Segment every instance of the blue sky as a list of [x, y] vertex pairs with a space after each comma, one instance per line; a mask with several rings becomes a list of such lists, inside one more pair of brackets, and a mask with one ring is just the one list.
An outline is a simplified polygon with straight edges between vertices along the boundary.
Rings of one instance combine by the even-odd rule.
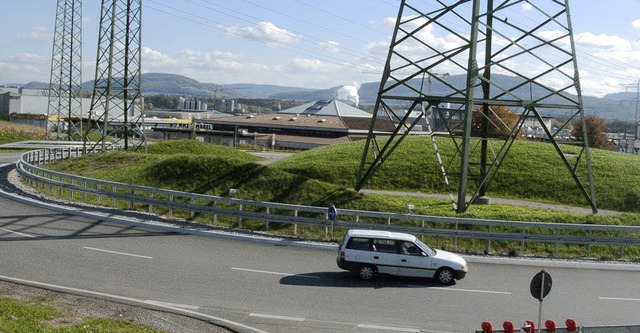
[[[400, 1], [396, 0], [184, 0], [143, 0], [142, 37], [143, 56], [142, 71], [182, 74], [202, 82], [223, 84], [234, 83], [254, 83], [322, 89], [338, 86], [377, 81], [385, 60]], [[640, 0], [572, 0], [570, 6], [582, 86], [584, 95], [602, 96], [607, 93], [625, 91], [628, 84], [636, 84], [640, 78]], [[0, 22], [0, 84], [36, 81], [48, 82], [50, 73], [52, 41], [56, 6], [56, 0], [0, 0], [2, 15]], [[101, 0], [83, 0], [83, 81], [93, 80]], [[527, 6], [521, 6], [522, 14], [511, 20], [525, 19]], [[424, 0], [425, 6], [435, 6], [433, 0]], [[539, 5], [550, 1], [535, 0]]]

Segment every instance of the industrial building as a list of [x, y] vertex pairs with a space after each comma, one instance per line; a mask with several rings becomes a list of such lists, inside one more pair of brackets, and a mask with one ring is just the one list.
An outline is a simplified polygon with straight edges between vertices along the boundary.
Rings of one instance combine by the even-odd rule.
[[[176, 124], [169, 127], [158, 127], [153, 130], [162, 133], [162, 139], [185, 139], [190, 138], [194, 135], [200, 141], [230, 146], [245, 145], [260, 146], [273, 149], [310, 149], [315, 147], [357, 140], [366, 138], [371, 121], [371, 114], [337, 100], [322, 100], [305, 104], [273, 114], [222, 116], [194, 120], [195, 129], [192, 133], [191, 127], [185, 124]], [[394, 126], [389, 119], [378, 119], [375, 124], [376, 131], [386, 132], [392, 130]]]

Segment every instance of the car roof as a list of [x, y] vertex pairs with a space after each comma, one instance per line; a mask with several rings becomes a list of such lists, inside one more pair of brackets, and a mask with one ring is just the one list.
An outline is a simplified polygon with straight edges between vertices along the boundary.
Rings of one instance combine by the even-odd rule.
[[405, 233], [377, 230], [355, 229], [350, 229], [347, 234], [350, 237], [363, 237], [385, 239], [390, 239], [410, 241], [415, 241], [416, 237], [410, 234]]

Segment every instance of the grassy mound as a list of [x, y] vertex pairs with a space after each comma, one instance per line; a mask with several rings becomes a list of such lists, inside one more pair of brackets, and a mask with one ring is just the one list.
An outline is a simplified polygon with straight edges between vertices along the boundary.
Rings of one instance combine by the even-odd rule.
[[[489, 196], [582, 206], [587, 205], [585, 200], [567, 169], [556, 152], [550, 144], [525, 141], [516, 141], [501, 166], [488, 191]], [[367, 184], [365, 188], [430, 193], [448, 193], [433, 146], [428, 138], [408, 137], [389, 158]], [[640, 211], [640, 156], [595, 149], [591, 149], [596, 197], [599, 208], [622, 211]], [[364, 141], [324, 147], [302, 152], [273, 164], [273, 168], [347, 187], [354, 187], [363, 149]], [[451, 160], [454, 148], [451, 142], [442, 139], [437, 144], [445, 162]], [[455, 174], [459, 161], [455, 160], [449, 167], [454, 170], [449, 177], [449, 182], [453, 191], [457, 192], [457, 178]], [[567, 151], [577, 153], [568, 157], [570, 164], [577, 158], [578, 148], [565, 147]]]

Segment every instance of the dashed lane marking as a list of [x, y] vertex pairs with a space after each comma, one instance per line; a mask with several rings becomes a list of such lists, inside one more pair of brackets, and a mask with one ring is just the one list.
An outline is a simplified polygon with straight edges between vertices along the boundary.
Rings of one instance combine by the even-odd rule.
[[95, 251], [103, 252], [108, 253], [114, 254], [121, 255], [136, 257], [148, 259], [152, 259], [153, 257], [141, 255], [134, 254], [121, 252], [114, 251], [103, 249], [96, 248], [90, 247], [84, 247], [84, 249]]
[[249, 316], [252, 317], [257, 317], [262, 318], [273, 319], [291, 321], [301, 322], [305, 321], [305, 317], [299, 317], [287, 316], [270, 314], [254, 313], [250, 313]]

